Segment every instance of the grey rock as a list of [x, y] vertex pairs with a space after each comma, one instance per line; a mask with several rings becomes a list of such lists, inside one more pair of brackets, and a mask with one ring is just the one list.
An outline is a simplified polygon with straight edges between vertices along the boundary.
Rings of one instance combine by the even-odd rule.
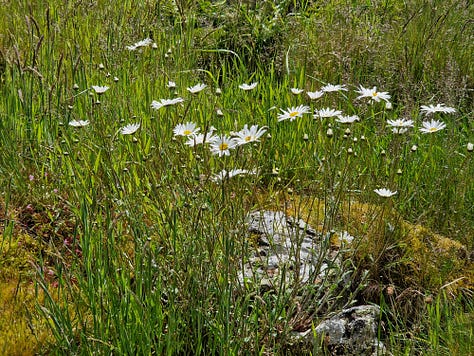
[[315, 330], [318, 337], [324, 337], [325, 343], [331, 354], [340, 355], [387, 355], [385, 347], [378, 339], [378, 323], [380, 315], [380, 307], [372, 305], [362, 305], [343, 310], [336, 315], [318, 325]]
[[246, 221], [248, 232], [258, 236], [258, 247], [254, 254], [248, 257], [243, 269], [239, 275], [241, 283], [250, 280], [258, 284], [261, 279], [267, 279], [272, 282], [278, 278], [288, 284], [295, 282], [306, 283], [312, 278], [318, 278], [319, 274], [326, 273], [327, 265], [322, 262], [330, 257], [327, 249], [323, 247], [323, 236], [301, 219], [296, 219], [286, 216], [282, 211], [256, 211], [249, 214]]
[[[323, 236], [302, 220], [289, 217], [284, 213], [279, 211], [257, 211], [249, 214], [246, 221], [248, 232], [258, 236], [256, 250], [246, 257], [246, 262], [239, 274], [240, 282], [244, 284], [250, 281], [259, 287], [259, 291], [264, 293], [272, 290], [283, 282], [290, 288], [298, 287], [305, 283], [318, 283], [325, 279], [325, 285], [333, 285], [341, 283], [350, 283], [350, 273], [341, 274], [342, 259], [340, 254], [329, 249], [329, 235]], [[379, 306], [366, 305], [345, 309], [329, 319], [322, 322], [314, 329], [293, 333], [292, 344], [304, 346], [306, 350], [313, 349], [313, 345], [321, 345], [321, 338], [325, 338], [323, 343], [332, 355], [387, 355], [384, 345], [378, 341], [378, 325], [380, 314]], [[341, 232], [341, 239], [344, 247], [348, 247], [354, 238], [346, 232]]]

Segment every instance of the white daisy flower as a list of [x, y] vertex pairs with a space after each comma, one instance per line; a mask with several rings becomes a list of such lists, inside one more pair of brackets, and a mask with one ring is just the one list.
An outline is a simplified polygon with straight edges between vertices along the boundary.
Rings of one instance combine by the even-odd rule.
[[342, 111], [329, 108], [323, 108], [325, 109], [315, 110], [314, 118], [327, 118], [331, 117], [338, 116], [342, 115]]
[[401, 134], [406, 133], [409, 127], [413, 127], [413, 120], [403, 118], [401, 119], [391, 120], [387, 120], [387, 124], [392, 128], [392, 132], [395, 133]]
[[145, 39], [140, 41], [135, 43], [135, 44], [128, 46], [126, 46], [126, 50], [127, 49], [131, 51], [134, 51], [139, 48], [148, 46], [154, 42], [149, 38], [147, 38]]
[[123, 135], [129, 135], [135, 133], [140, 127], [140, 123], [135, 123], [133, 124], [129, 124], [121, 128], [119, 132]]
[[100, 95], [106, 92], [109, 88], [108, 86], [92, 86], [92, 88], [96, 93]]
[[221, 157], [225, 155], [230, 155], [230, 149], [234, 149], [237, 145], [237, 144], [236, 140], [228, 136], [223, 135], [217, 137], [211, 141], [211, 144], [210, 149], [212, 154], [217, 155]]
[[256, 172], [255, 171], [251, 171], [244, 169], [232, 169], [231, 171], [227, 171], [225, 169], [214, 175], [211, 179], [212, 180], [216, 182], [219, 182], [225, 179], [229, 179], [235, 176], [240, 175], [251, 174], [255, 174]]
[[172, 81], [168, 81], [167, 87], [171, 89], [175, 89], [176, 87], [176, 83]]
[[304, 91], [303, 89], [295, 88], [291, 88], [290, 90], [294, 95], [298, 95], [302, 93]]
[[75, 127], [83, 127], [89, 125], [89, 120], [73, 120], [69, 122], [69, 125]]
[[360, 119], [357, 115], [347, 116], [339, 115], [337, 119], [336, 120], [337, 122], [345, 124], [350, 124], [355, 122], [356, 121], [360, 121]]
[[307, 92], [307, 95], [311, 98], [309, 99], [313, 100], [317, 99], [323, 96], [324, 94], [324, 92], [322, 91], [316, 91], [314, 92]]
[[474, 144], [470, 142], [467, 143], [467, 147], [466, 147], [468, 152], [470, 152], [474, 151]]
[[187, 137], [191, 136], [195, 136], [199, 131], [200, 130], [194, 122], [186, 122], [188, 123], [180, 124], [176, 125], [174, 129], [173, 130], [174, 136], [187, 136]]
[[291, 121], [295, 120], [298, 117], [302, 117], [303, 114], [310, 113], [311, 111], [310, 107], [302, 105], [301, 105], [297, 107], [291, 107], [286, 110], [280, 109], [283, 113], [278, 115], [278, 121], [282, 121], [288, 119]]
[[184, 102], [184, 99], [179, 97], [178, 98], [170, 99], [160, 99], [160, 101], [153, 100], [151, 104], [151, 107], [157, 110], [161, 108], [161, 107], [174, 105], [180, 103]]
[[192, 87], [188, 87], [187, 89], [190, 93], [194, 94], [199, 92], [206, 88], [208, 86], [205, 84], [201, 83]]
[[254, 82], [250, 84], [248, 84], [244, 83], [240, 85], [239, 86], [240, 89], [248, 91], [254, 89], [258, 84], [258, 82]]
[[445, 128], [446, 126], [446, 124], [444, 122], [435, 120], [430, 120], [432, 121], [426, 121], [422, 123], [423, 127], [424, 128], [420, 128], [420, 131], [423, 133], [433, 133], [441, 130]]
[[245, 124], [243, 129], [240, 131], [235, 133], [235, 139], [237, 143], [237, 145], [242, 145], [248, 143], [254, 142], [258, 142], [261, 136], [267, 131], [265, 127], [263, 127], [259, 128], [258, 125], [252, 125], [249, 130], [247, 124]]
[[205, 134], [201, 133], [198, 133], [194, 135], [188, 135], [188, 141], [184, 143], [190, 147], [194, 147], [201, 144], [210, 143], [211, 143], [218, 138], [216, 136], [212, 134], [212, 131], [209, 132]]
[[355, 91], [361, 95], [356, 98], [356, 99], [360, 99], [364, 97], [367, 97], [376, 102], [380, 102], [380, 100], [383, 100], [388, 103], [391, 97], [388, 93], [389, 92], [378, 92], [376, 87], [374, 86], [372, 89], [364, 88], [361, 84], [359, 90]]
[[190, 147], [194, 147], [198, 145], [213, 142], [217, 137], [212, 133], [217, 129], [213, 126], [211, 126], [208, 132], [204, 133], [197, 133], [193, 135], [187, 135], [188, 139], [188, 141], [184, 143]]
[[350, 235], [351, 234], [346, 231], [343, 231], [339, 233], [339, 237], [341, 241], [342, 242], [348, 244], [349, 244], [354, 240], [354, 236]]
[[328, 84], [324, 86], [320, 89], [324, 92], [329, 92], [342, 91], [346, 91], [348, 90], [345, 85], [338, 85]]
[[454, 108], [445, 106], [445, 104], [437, 104], [436, 106], [430, 105], [428, 106], [422, 105], [420, 111], [427, 115], [427, 114], [431, 114], [437, 112], [448, 113], [452, 113], [456, 112], [456, 109]]
[[379, 196], [384, 197], [390, 197], [398, 193], [396, 192], [398, 191], [392, 191], [388, 189], [384, 188], [380, 188], [382, 189], [376, 189], [373, 191], [379, 195]]

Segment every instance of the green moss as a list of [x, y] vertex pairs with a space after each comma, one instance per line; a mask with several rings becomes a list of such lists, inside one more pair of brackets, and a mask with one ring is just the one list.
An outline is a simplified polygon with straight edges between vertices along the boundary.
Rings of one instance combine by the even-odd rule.
[[38, 312], [37, 306], [43, 302], [43, 292], [36, 287], [35, 276], [37, 272], [38, 256], [47, 252], [49, 248], [43, 240], [32, 236], [16, 226], [10, 225], [5, 228], [0, 239], [0, 355], [32, 355], [41, 353], [44, 346], [52, 340], [52, 334], [46, 321]]
[[34, 355], [40, 353], [42, 349], [47, 343], [52, 341], [52, 336], [46, 323], [36, 311], [36, 303], [41, 301], [41, 295], [38, 294], [32, 281], [21, 281], [17, 278], [8, 280], [0, 281], [0, 354], [5, 355]]
[[51, 339], [51, 334], [45, 322], [37, 312], [37, 302], [41, 302], [41, 293], [36, 289], [34, 280], [36, 257], [41, 247], [38, 241], [26, 233], [19, 233], [18, 235], [7, 238], [3, 237], [2, 247], [0, 251], [0, 355], [32, 355], [37, 354], [44, 344]]

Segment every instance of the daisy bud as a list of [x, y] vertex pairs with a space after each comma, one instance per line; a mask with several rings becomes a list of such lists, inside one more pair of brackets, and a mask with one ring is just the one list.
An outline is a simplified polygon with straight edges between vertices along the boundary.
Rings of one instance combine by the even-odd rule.
[[415, 145], [414, 144], [411, 148], [411, 151], [414, 152], [417, 150], [417, 146]]
[[349, 153], [347, 154], [352, 154], [353, 152], [352, 148], [348, 148], [347, 152]]
[[114, 82], [118, 82], [119, 80], [119, 78], [117, 77], [115, 77], [113, 78]]
[[79, 86], [76, 82], [73, 86], [74, 91], [75, 90], [78, 90], [79, 88]]
[[103, 70], [105, 67], [103, 63], [100, 63], [98, 67], [100, 70]]
[[217, 95], [218, 95], [222, 94], [222, 90], [220, 88], [216, 88], [215, 93]]
[[467, 150], [468, 152], [472, 152], [474, 149], [474, 144], [470, 142], [467, 144]]
[[397, 172], [398, 175], [401, 175], [402, 174], [402, 170], [400, 169], [398, 169]]
[[329, 128], [326, 133], [327, 137], [332, 137], [333, 135], [333, 130], [330, 128]]
[[357, 143], [358, 142], [358, 138], [356, 137], [354, 137], [353, 140], [354, 143]]
[[380, 155], [385, 156], [386, 155], [386, 151], [384, 150], [383, 149], [380, 153]]
[[344, 133], [347, 135], [350, 135], [351, 134], [351, 130], [348, 128], [347, 128]]
[[387, 101], [385, 105], [385, 108], [388, 110], [392, 109], [392, 103]]
[[158, 46], [156, 42], [152, 44], [152, 49], [158, 49]]
[[309, 139], [309, 138], [308, 134], [305, 133], [303, 137], [304, 142], [305, 141], [308, 141]]

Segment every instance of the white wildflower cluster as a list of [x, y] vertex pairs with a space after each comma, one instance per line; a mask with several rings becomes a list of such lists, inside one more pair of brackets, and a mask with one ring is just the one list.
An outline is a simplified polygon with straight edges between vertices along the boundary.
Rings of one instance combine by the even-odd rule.
[[[176, 125], [173, 131], [174, 137], [181, 136], [188, 138], [184, 145], [192, 147], [207, 144], [212, 155], [215, 155], [219, 157], [230, 156], [232, 150], [236, 149], [237, 147], [251, 143], [259, 142], [261, 138], [267, 130], [266, 127], [260, 127], [256, 124], [249, 127], [246, 123], [240, 131], [229, 134], [215, 134], [216, 129], [211, 126], [204, 134], [195, 122], [188, 122]], [[215, 181], [233, 177], [237, 175], [246, 174], [255, 174], [251, 171], [240, 169], [236, 169], [229, 171], [223, 170], [211, 179]]]
[[200, 133], [200, 129], [195, 122], [189, 122], [176, 125], [173, 130], [174, 136], [184, 136], [188, 138], [188, 141], [184, 144], [191, 146], [208, 143], [212, 153], [219, 156], [230, 155], [230, 150], [246, 144], [260, 141], [260, 139], [266, 131], [266, 127], [260, 127], [257, 125], [253, 125], [249, 128], [247, 124], [238, 132], [234, 132], [230, 135], [225, 134], [217, 135], [214, 134], [215, 128], [211, 127], [205, 134]]
[[[358, 95], [355, 100], [369, 99], [369, 103], [375, 103], [384, 102], [386, 109], [392, 109], [391, 96], [387, 91], [378, 90], [376, 86], [369, 88], [360, 85], [355, 91]], [[351, 124], [362, 120], [358, 115], [344, 115], [340, 109], [325, 107], [327, 108], [315, 109], [313, 116], [316, 119], [322, 119], [336, 117], [335, 122], [342, 124]], [[311, 107], [304, 105], [288, 107], [287, 109], [280, 109], [281, 113], [277, 115], [278, 121], [283, 121], [287, 120], [292, 121], [302, 117], [306, 114], [311, 112]], [[311, 100], [316, 100], [331, 92], [347, 92], [349, 91], [346, 85], [336, 84], [326, 84], [316, 91], [307, 91], [306, 93]], [[387, 124], [393, 133], [398, 134], [405, 134], [409, 129], [414, 127], [414, 120], [406, 118], [398, 118], [393, 120], [387, 120]], [[427, 115], [438, 113], [450, 114], [457, 112], [454, 108], [446, 106], [445, 104], [438, 104], [436, 105], [422, 105], [420, 108], [420, 113]], [[445, 128], [446, 124], [442, 121], [431, 119], [432, 120], [422, 122], [419, 131], [424, 134], [437, 132]], [[294, 88], [289, 89], [293, 94], [297, 95], [303, 92], [303, 89]], [[331, 136], [334, 131], [331, 129]]]
[[[230, 156], [233, 151], [244, 145], [259, 142], [267, 130], [267, 126], [251, 125], [245, 124], [240, 131], [225, 133], [216, 133], [216, 128], [211, 126], [203, 130], [194, 122], [188, 121], [175, 126], [173, 130], [174, 137], [183, 137], [185, 146], [194, 147], [201, 145], [206, 146], [210, 153], [217, 157]], [[364, 120], [354, 112], [355, 105], [350, 105], [351, 113], [344, 113], [342, 109], [323, 106], [316, 108], [304, 104], [286, 107], [286, 109], [280, 108], [276, 118], [278, 122], [287, 121], [291, 122], [304, 117], [308, 114], [312, 114], [315, 120], [325, 120], [333, 118], [336, 125], [328, 124], [326, 135], [331, 138], [338, 126], [349, 125]], [[388, 129], [395, 134], [405, 134], [416, 126], [422, 134], [434, 133], [446, 128], [446, 124], [433, 116], [440, 114], [453, 114], [457, 110], [442, 103], [434, 105], [422, 105], [419, 111], [423, 118], [417, 126], [414, 119], [403, 117], [388, 119], [385, 124]], [[297, 98], [315, 101], [333, 93], [339, 93], [347, 100], [349, 93], [348, 86], [341, 84], [326, 84], [314, 91], [306, 91], [307, 97], [300, 95], [306, 90], [296, 87], [290, 88], [290, 92]], [[387, 110], [392, 108], [391, 98], [390, 94], [375, 87], [369, 88], [359, 85], [354, 91], [355, 101], [375, 105], [382, 102]], [[210, 177], [211, 181], [218, 182], [240, 175], [257, 174], [255, 170], [235, 168], [230, 170], [224, 169]], [[177, 96], [172, 98], [164, 98], [152, 101], [150, 105], [152, 109], [159, 110], [165, 107], [180, 105], [191, 99]], [[141, 124], [137, 122], [128, 124], [120, 128], [117, 132], [123, 135], [132, 135], [140, 129]], [[194, 96], [206, 89], [207, 85], [202, 82], [195, 85], [187, 87], [188, 95]], [[373, 189], [376, 194], [384, 198], [391, 198], [398, 193], [387, 188]], [[151, 45], [152, 41], [148, 38], [126, 47], [131, 51]], [[69, 120], [68, 125], [75, 128], [80, 128], [90, 125], [90, 120]], [[238, 85], [239, 90], [250, 91], [257, 89], [258, 81]], [[102, 95], [110, 88], [106, 86], [94, 86], [89, 87], [98, 95]], [[177, 86], [174, 81], [169, 80], [166, 86], [174, 92]], [[220, 108], [215, 108], [218, 117], [225, 116], [224, 111]], [[472, 143], [467, 143], [467, 149], [470, 153], [474, 150]], [[345, 126], [345, 138], [349, 137], [351, 130]], [[219, 88], [215, 88], [215, 95], [221, 95], [223, 91]], [[356, 154], [350, 146], [346, 151], [351, 154]], [[411, 151], [416, 152], [418, 146], [412, 145]], [[306, 141], [311, 138], [306, 134], [302, 137]], [[277, 109], [274, 105], [269, 111]], [[355, 136], [352, 141], [358, 142]]]

